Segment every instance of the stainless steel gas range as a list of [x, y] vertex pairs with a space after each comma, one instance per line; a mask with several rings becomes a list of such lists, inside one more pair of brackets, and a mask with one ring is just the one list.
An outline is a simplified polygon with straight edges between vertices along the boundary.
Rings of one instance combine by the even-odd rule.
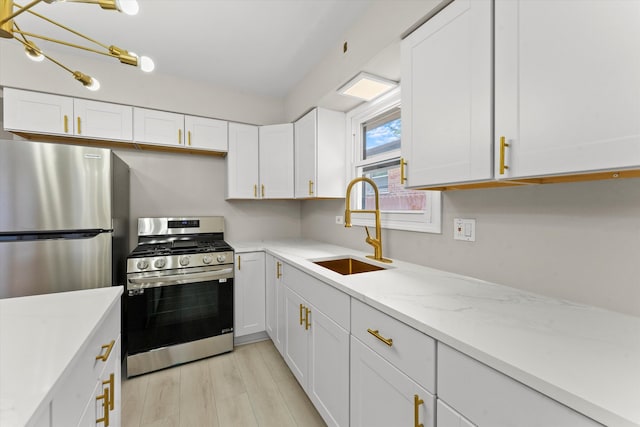
[[233, 297], [234, 251], [224, 240], [224, 217], [190, 217], [186, 218], [139, 218], [138, 223], [138, 245], [127, 259], [127, 279], [125, 293], [125, 334], [127, 338], [127, 377], [133, 376], [233, 350]]

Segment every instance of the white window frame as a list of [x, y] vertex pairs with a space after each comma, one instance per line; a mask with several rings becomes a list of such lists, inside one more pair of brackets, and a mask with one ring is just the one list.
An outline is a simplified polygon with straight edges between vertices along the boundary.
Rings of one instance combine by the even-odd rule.
[[[350, 180], [358, 176], [357, 171], [360, 167], [401, 158], [401, 150], [394, 150], [373, 156], [366, 160], [362, 160], [363, 146], [362, 124], [388, 111], [401, 106], [401, 95], [400, 86], [384, 96], [363, 104], [348, 112], [346, 116], [346, 123], [347, 141], [352, 141], [349, 145], [347, 176]], [[425, 191], [427, 199], [427, 209], [422, 212], [413, 212], [381, 211], [381, 223], [383, 228], [390, 229], [440, 234], [442, 232], [441, 225], [442, 210], [441, 191]], [[375, 226], [375, 220], [373, 214], [352, 213], [352, 224], [356, 226], [366, 226], [371, 227]], [[354, 200], [361, 200], [363, 184], [357, 184], [353, 189], [350, 203], [352, 208], [356, 209]]]

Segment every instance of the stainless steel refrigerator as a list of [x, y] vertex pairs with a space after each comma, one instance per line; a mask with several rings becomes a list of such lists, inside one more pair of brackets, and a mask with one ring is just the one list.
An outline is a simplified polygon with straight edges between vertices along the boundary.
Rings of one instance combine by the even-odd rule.
[[128, 251], [129, 167], [109, 149], [26, 141], [12, 141], [0, 140], [0, 298], [21, 296], [109, 286], [124, 283], [126, 276], [126, 258]]

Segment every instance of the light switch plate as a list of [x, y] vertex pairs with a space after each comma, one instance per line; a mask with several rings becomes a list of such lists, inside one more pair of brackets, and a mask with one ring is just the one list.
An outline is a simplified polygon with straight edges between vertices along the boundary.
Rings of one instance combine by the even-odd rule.
[[468, 219], [454, 218], [454, 240], [471, 241], [475, 241], [475, 237], [476, 219]]

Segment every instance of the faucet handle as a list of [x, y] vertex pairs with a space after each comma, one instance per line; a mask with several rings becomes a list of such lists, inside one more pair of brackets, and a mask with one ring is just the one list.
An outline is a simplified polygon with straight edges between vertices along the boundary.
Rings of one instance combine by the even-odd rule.
[[363, 227], [365, 228], [365, 231], [367, 235], [367, 239], [370, 239], [370, 234], [367, 226]]

